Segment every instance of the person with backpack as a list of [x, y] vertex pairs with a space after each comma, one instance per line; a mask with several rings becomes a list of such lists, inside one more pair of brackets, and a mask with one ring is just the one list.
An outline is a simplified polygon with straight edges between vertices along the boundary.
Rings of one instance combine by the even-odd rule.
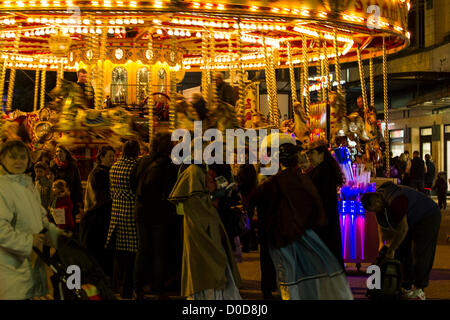
[[386, 257], [390, 259], [396, 258], [401, 262], [403, 270], [402, 286], [406, 297], [410, 299], [418, 299], [425, 300], [424, 288], [428, 287], [429, 277], [433, 265], [441, 219], [441, 213], [437, 204], [425, 194], [409, 187], [396, 185], [390, 181], [380, 186], [376, 192], [369, 192], [363, 195], [361, 201], [365, 210], [376, 213], [380, 236], [380, 247], [384, 241], [389, 242]]

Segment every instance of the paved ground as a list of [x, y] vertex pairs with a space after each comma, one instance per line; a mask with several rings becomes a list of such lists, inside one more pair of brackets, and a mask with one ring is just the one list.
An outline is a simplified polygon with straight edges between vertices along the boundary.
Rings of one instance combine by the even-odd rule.
[[[443, 214], [435, 260], [430, 278], [430, 282], [429, 287], [424, 290], [428, 299], [450, 299], [450, 241], [447, 239], [450, 234], [450, 209], [447, 209]], [[259, 252], [243, 253], [243, 262], [238, 265], [243, 281], [243, 287], [240, 293], [244, 299], [263, 299], [260, 289], [260, 277], [259, 256]], [[365, 273], [366, 269], [369, 264], [363, 264], [359, 274], [354, 264], [347, 264], [346, 269], [348, 273], [348, 280], [355, 299], [365, 299], [367, 275]]]

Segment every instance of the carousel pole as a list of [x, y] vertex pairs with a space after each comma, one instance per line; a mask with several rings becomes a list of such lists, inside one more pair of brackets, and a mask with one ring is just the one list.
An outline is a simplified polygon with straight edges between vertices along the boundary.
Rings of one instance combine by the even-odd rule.
[[240, 21], [238, 21], [238, 32], [237, 36], [238, 46], [238, 78], [239, 92], [237, 110], [238, 110], [238, 114], [242, 114], [242, 119], [246, 118], [245, 117], [245, 106], [244, 95], [245, 91], [244, 72], [242, 59], [243, 55], [242, 34], [241, 35]]
[[231, 36], [230, 37], [228, 40], [228, 52], [230, 60], [229, 68], [230, 76], [230, 83], [233, 87], [233, 85], [235, 81], [235, 71], [233, 67], [233, 63], [232, 59], [233, 55], [233, 44]]
[[272, 98], [271, 83], [270, 60], [268, 54], [268, 50], [265, 37], [263, 37], [264, 52], [265, 64], [265, 68], [266, 86], [268, 103], [269, 111], [269, 121], [272, 125], [273, 123], [273, 119], [274, 119], [273, 115], [272, 102], [273, 96]]
[[[176, 97], [177, 92], [176, 91], [176, 83], [177, 85], [176, 77], [176, 73], [174, 70], [175, 65], [174, 67], [173, 65], [170, 70], [170, 96], [169, 117], [169, 130], [174, 132], [176, 124], [175, 121], [176, 121], [175, 117]], [[171, 47], [171, 55], [172, 57], [176, 57], [176, 38], [172, 36], [170, 45]], [[175, 60], [177, 59], [174, 59], [173, 64], [175, 64]]]
[[390, 148], [389, 141], [389, 131], [388, 126], [389, 120], [388, 89], [387, 76], [388, 78], [387, 67], [387, 59], [385, 39], [383, 35], [383, 78], [384, 100], [384, 111], [385, 131], [384, 135], [385, 141], [385, 146], [386, 168], [386, 172], [388, 179], [390, 176], [390, 156], [389, 152]]
[[4, 87], [6, 72], [7, 62], [8, 58], [6, 57], [3, 62], [0, 77], [0, 116], [3, 114], [3, 99]]
[[[321, 101], [324, 102], [326, 98], [325, 99], [326, 94], [325, 87], [325, 80], [324, 82], [325, 73], [324, 60], [322, 55], [320, 54], [320, 74], [321, 92]], [[322, 51], [321, 49], [320, 51]]]
[[289, 41], [287, 41], [287, 51], [289, 64], [289, 68], [291, 87], [291, 92], [292, 102], [297, 101], [298, 101], [296, 87], [296, 83], [294, 69], [293, 63], [292, 56], [291, 46]]
[[154, 57], [153, 44], [152, 29], [148, 29], [148, 43], [149, 57], [148, 80], [148, 86], [147, 90], [148, 94], [147, 106], [148, 104], [149, 134], [149, 146], [151, 146], [152, 139], [154, 134], [154, 121], [153, 108], [154, 104], [153, 93], [153, 57]]
[[106, 56], [107, 34], [107, 29], [103, 28], [101, 36], [100, 51], [98, 67], [98, 74], [96, 83], [95, 98], [95, 109], [99, 110], [102, 109], [103, 102], [104, 98], [104, 90], [103, 90], [105, 83], [106, 78], [104, 71], [104, 61]]
[[58, 67], [56, 81], [56, 87], [59, 88], [61, 87], [63, 76], [64, 78], [63, 62], [63, 58], [61, 58], [60, 65]]
[[340, 95], [344, 94], [343, 93], [341, 82], [341, 71], [339, 59], [339, 50], [337, 42], [337, 31], [338, 30], [334, 29], [334, 41], [333, 46], [334, 44], [335, 62], [335, 72], [337, 84], [337, 93]]
[[275, 59], [275, 55], [273, 45], [271, 48], [271, 56], [269, 57], [270, 63], [270, 71], [271, 75], [270, 79], [271, 83], [272, 103], [272, 107], [273, 123], [276, 127], [280, 127], [280, 114], [278, 104], [277, 89], [276, 80]]
[[329, 96], [330, 86], [331, 85], [329, 69], [329, 63], [328, 59], [327, 46], [326, 40], [325, 39], [323, 43], [324, 59], [325, 77], [325, 89], [326, 91], [325, 100], [328, 100]]
[[37, 69], [35, 73], [35, 83], [34, 98], [33, 111], [37, 111], [38, 105], [39, 87], [39, 70]]
[[304, 73], [302, 67], [299, 67], [300, 81], [300, 100], [301, 106], [305, 111], [305, 107], [304, 90]]
[[373, 61], [372, 56], [369, 61], [369, 67], [370, 79], [369, 77], [370, 83], [370, 104], [373, 108], [374, 104], [374, 78], [373, 65]]
[[[209, 33], [210, 34], [209, 43], [210, 51], [210, 55], [211, 59], [210, 66], [213, 73], [215, 72], [216, 68], [215, 67], [215, 38], [211, 29]], [[211, 104], [212, 106], [216, 106], [218, 102], [217, 86], [216, 83], [213, 78], [210, 85], [211, 89]], [[214, 78], [214, 73], [213, 75]]]
[[208, 40], [208, 36], [207, 32], [202, 32], [202, 54], [203, 66], [201, 83], [201, 87], [203, 98], [205, 99], [206, 105], [210, 106], [209, 105], [209, 88], [208, 83], [209, 85], [208, 76], [209, 70], [208, 65], [209, 55]]
[[[13, 94], [15, 82], [16, 74], [16, 68], [14, 64], [13, 65], [10, 70], [10, 73], [9, 82], [7, 95], [6, 112], [10, 114], [11, 110], [13, 99]], [[19, 25], [18, 28], [15, 39], [13, 52], [14, 54], [18, 53], [20, 41], [21, 29], [22, 25]]]
[[309, 115], [310, 113], [310, 101], [309, 82], [308, 65], [307, 46], [307, 42], [305, 33], [302, 36], [302, 49], [303, 57], [304, 85], [306, 91], [305, 102], [305, 106], [306, 114]]
[[44, 68], [41, 72], [41, 83], [40, 100], [40, 109], [44, 108], [45, 106], [45, 96], [46, 78], [46, 71], [45, 67]]
[[358, 60], [359, 71], [361, 87], [364, 110], [366, 111], [368, 109], [367, 94], [365, 84], [365, 79], [363, 62], [362, 62], [360, 46], [358, 44], [357, 48], [357, 52]]

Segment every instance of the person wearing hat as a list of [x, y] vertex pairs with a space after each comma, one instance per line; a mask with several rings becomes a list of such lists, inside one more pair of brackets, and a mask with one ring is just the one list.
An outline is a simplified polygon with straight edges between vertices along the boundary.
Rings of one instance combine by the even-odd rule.
[[340, 225], [338, 207], [337, 189], [344, 184], [344, 178], [338, 163], [331, 154], [325, 141], [319, 141], [310, 144], [307, 153], [308, 158], [314, 169], [308, 172], [309, 176], [313, 182], [318, 192], [325, 211], [326, 220], [325, 225], [316, 227], [315, 231], [335, 256], [343, 268], [344, 265], [341, 241]]
[[[262, 141], [262, 147], [266, 146], [271, 149], [272, 161], [279, 161], [280, 165], [278, 172], [268, 178], [258, 186], [253, 199], [258, 205], [258, 219], [260, 219], [260, 228], [263, 230], [276, 271], [278, 283], [283, 300], [295, 300], [306, 299], [311, 300], [340, 299], [351, 300], [353, 297], [346, 279], [345, 273], [342, 267], [331, 252], [312, 229], [323, 223], [325, 215], [318, 192], [308, 175], [302, 174], [298, 166], [298, 154], [299, 148], [293, 138], [284, 134], [272, 134]], [[279, 147], [271, 143], [275, 139], [279, 139]]]

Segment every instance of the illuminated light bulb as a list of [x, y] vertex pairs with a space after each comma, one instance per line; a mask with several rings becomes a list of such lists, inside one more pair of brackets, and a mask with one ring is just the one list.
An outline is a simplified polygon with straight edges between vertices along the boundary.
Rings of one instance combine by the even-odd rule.
[[27, 18], [27, 23], [32, 23], [33, 22], [33, 18]]
[[154, 3], [154, 7], [158, 8], [162, 8], [163, 6], [163, 5], [162, 1], [155, 1]]
[[204, 26], [204, 21], [203, 20], [199, 20], [198, 23], [199, 26]]
[[73, 25], [74, 24], [76, 24], [76, 20], [74, 19], [69, 19], [69, 23]]
[[163, 33], [161, 29], [158, 29], [157, 32], [157, 34], [162, 35]]
[[201, 38], [202, 36], [200, 32], [197, 32], [196, 35], [196, 37]]
[[177, 30], [175, 30], [174, 33], [175, 36], [179, 36], [180, 34], [181, 33]]
[[205, 6], [206, 9], [211, 10], [213, 6], [213, 5], [209, 3], [208, 2]]
[[50, 33], [50, 29], [46, 29], [45, 32], [45, 34], [49, 35]]
[[263, 25], [263, 30], [269, 30], [269, 29], [268, 25]]
[[279, 12], [280, 9], [278, 8], [272, 8], [272, 10], [271, 11], [275, 13]]
[[191, 36], [191, 33], [188, 31], [186, 31], [186, 36], [189, 37]]
[[138, 22], [140, 24], [144, 24], [144, 20], [143, 19], [139, 19]]
[[89, 31], [90, 34], [95, 34], [95, 29], [94, 28], [90, 28]]
[[251, 6], [250, 9], [252, 11], [256, 11], [260, 8], [259, 7], [255, 6]]
[[195, 2], [193, 4], [193, 8], [198, 9], [200, 8], [200, 4]]
[[309, 16], [309, 11], [307, 10], [302, 10], [301, 13], [301, 15], [305, 16]]
[[274, 26], [272, 25], [271, 25], [268, 27], [270, 28], [268, 29], [273, 31], [274, 30]]
[[79, 27], [76, 28], [76, 33], [82, 33], [82, 29]]
[[114, 29], [113, 28], [109, 28], [108, 31], [108, 33], [113, 34], [114, 33]]
[[222, 4], [218, 4], [217, 7], [218, 10], [225, 10], [225, 6]]
[[115, 25], [115, 20], [111, 20], [110, 19], [109, 24], [114, 25]]
[[183, 30], [181, 30], [179, 34], [181, 35], [179, 36], [185, 37], [186, 35], [185, 31]]
[[130, 20], [131, 24], [137, 24], [138, 20], [137, 22], [137, 19], [134, 19], [134, 18]]
[[82, 31], [82, 33], [87, 34], [88, 33], [88, 29], [87, 28], [83, 28]]
[[174, 34], [172, 30], [170, 30], [166, 33], [168, 33], [168, 35], [172, 36]]
[[116, 34], [120, 34], [121, 32], [122, 31], [118, 28], [116, 28], [115, 31]]
[[116, 19], [116, 24], [120, 25], [123, 24], [123, 20], [121, 19]]
[[83, 22], [83, 24], [87, 25], [91, 23], [90, 22], [88, 19], [84, 19]]
[[58, 18], [56, 19], [55, 20], [56, 24], [60, 24], [64, 21], [62, 19]]
[[40, 23], [40, 19], [39, 18], [35, 18], [34, 21], [36, 23]]
[[116, 1], [116, 4], [119, 6], [123, 6], [123, 1]]

